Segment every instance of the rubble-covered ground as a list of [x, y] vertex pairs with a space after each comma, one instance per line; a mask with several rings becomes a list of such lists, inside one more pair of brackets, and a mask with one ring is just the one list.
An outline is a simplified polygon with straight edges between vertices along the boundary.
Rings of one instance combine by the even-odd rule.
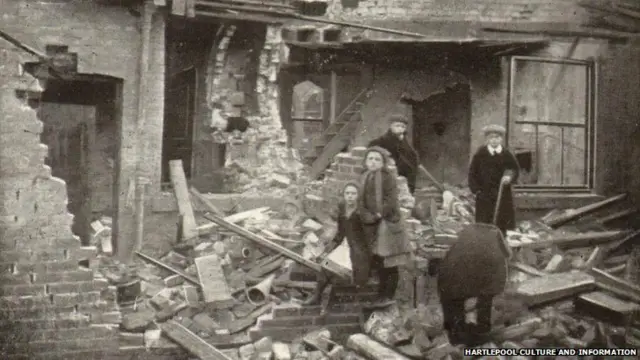
[[[449, 188], [435, 201], [419, 202], [406, 222], [416, 253], [416, 264], [404, 270], [397, 305], [385, 310], [367, 312], [360, 307], [364, 299], [349, 293], [349, 287], [330, 287], [321, 306], [303, 306], [301, 301], [311, 293], [316, 285], [314, 276], [283, 254], [260, 245], [243, 234], [200, 219], [200, 236], [148, 251], [151, 245], [148, 241], [141, 250], [152, 259], [138, 259], [130, 267], [117, 263], [106, 248], [99, 258], [99, 273], [118, 289], [118, 302], [122, 311], [121, 328], [121, 345], [153, 349], [178, 349], [204, 359], [362, 359], [405, 358], [452, 359], [461, 358], [461, 348], [452, 346], [442, 328], [442, 315], [435, 288], [434, 265], [457, 239], [456, 232], [473, 221], [473, 200], [466, 189]], [[638, 233], [624, 228], [614, 215], [624, 212], [624, 199], [620, 197], [608, 205], [619, 207], [605, 213], [592, 211], [577, 218], [584, 209], [553, 211], [542, 219], [520, 223], [518, 230], [509, 233], [509, 241], [514, 251], [507, 291], [495, 300], [492, 341], [482, 347], [585, 347], [636, 348], [640, 342], [640, 327], [632, 322], [640, 307], [640, 287], [632, 280], [636, 273], [630, 253]], [[299, 201], [294, 201], [280, 209], [261, 208], [227, 215], [226, 220], [259, 237], [273, 242], [314, 262], [335, 234], [335, 225], [325, 217], [309, 216]], [[293, 192], [292, 185], [272, 180], [269, 186]], [[475, 318], [471, 300], [468, 306], [470, 322]], [[164, 240], [176, 238], [174, 225]], [[298, 189], [297, 194], [310, 193], [310, 188]], [[101, 246], [100, 236], [96, 236], [96, 245]], [[101, 225], [108, 226], [110, 220], [104, 219]], [[360, 332], [366, 335], [348, 336]], [[319, 186], [310, 182], [307, 187]]]

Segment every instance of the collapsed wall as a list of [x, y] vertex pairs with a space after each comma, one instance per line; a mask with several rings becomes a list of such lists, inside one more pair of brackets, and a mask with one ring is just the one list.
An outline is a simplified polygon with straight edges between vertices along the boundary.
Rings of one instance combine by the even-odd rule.
[[[228, 191], [244, 193], [269, 193], [273, 195], [288, 195], [295, 191], [303, 180], [302, 175], [303, 164], [299, 155], [287, 145], [287, 134], [281, 122], [278, 77], [280, 66], [287, 59], [287, 49], [282, 39], [280, 26], [270, 25], [265, 27], [264, 42], [254, 42], [252, 50], [247, 44], [243, 50], [249, 58], [253, 57], [255, 61], [248, 60], [245, 66], [237, 66], [238, 59], [234, 60], [229, 45], [239, 33], [235, 27], [227, 28], [221, 41], [215, 44], [215, 61], [209, 77], [211, 89], [209, 99], [213, 107], [221, 107], [220, 111], [213, 110], [210, 125], [219, 129], [226, 128], [231, 117], [242, 117], [248, 119], [249, 127], [240, 133], [217, 133], [219, 141], [227, 144], [225, 164], [228, 177], [226, 182]], [[238, 80], [253, 82], [251, 87], [238, 90]], [[249, 99], [255, 99], [255, 108]]]
[[96, 276], [90, 265], [97, 254], [96, 247], [81, 247], [80, 239], [71, 232], [73, 217], [67, 209], [68, 198], [65, 181], [51, 176], [51, 169], [43, 163], [48, 151], [39, 138], [44, 126], [27, 102], [29, 94], [37, 96], [42, 90], [37, 80], [21, 71], [21, 64], [37, 61], [6, 42], [0, 42], [0, 238], [1, 243], [0, 260], [3, 271], [0, 281], [0, 333], [2, 358], [47, 359], [104, 358], [107, 354], [118, 350], [117, 324], [121, 316], [116, 303], [116, 289], [108, 286], [107, 280]]

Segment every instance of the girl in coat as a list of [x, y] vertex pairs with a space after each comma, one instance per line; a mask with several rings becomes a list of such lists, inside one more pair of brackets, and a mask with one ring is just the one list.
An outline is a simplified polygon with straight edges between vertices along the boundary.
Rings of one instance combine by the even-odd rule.
[[[337, 231], [333, 241], [329, 244], [325, 253], [328, 254], [340, 245], [345, 238], [349, 246], [353, 281], [356, 286], [361, 287], [365, 285], [369, 279], [371, 251], [371, 246], [364, 236], [362, 224], [357, 210], [358, 198], [360, 193], [358, 183], [351, 182], [346, 184], [342, 191], [343, 199], [338, 205], [337, 212], [335, 219], [337, 222]], [[322, 293], [331, 280], [328, 274], [324, 273], [319, 276], [318, 285], [314, 293], [305, 303], [308, 305], [319, 303]]]
[[[399, 266], [406, 264], [409, 259], [410, 251], [403, 228], [402, 219], [398, 202], [398, 192], [396, 178], [388, 171], [388, 155], [386, 150], [380, 147], [375, 146], [367, 149], [364, 159], [365, 170], [361, 177], [362, 187], [362, 193], [358, 202], [358, 210], [363, 226], [364, 237], [371, 243], [372, 254], [370, 267], [377, 271], [379, 279], [379, 300], [372, 307], [384, 307], [393, 304], [395, 295], [399, 280]], [[380, 236], [379, 231], [383, 225], [387, 231], [382, 231], [386, 236]]]

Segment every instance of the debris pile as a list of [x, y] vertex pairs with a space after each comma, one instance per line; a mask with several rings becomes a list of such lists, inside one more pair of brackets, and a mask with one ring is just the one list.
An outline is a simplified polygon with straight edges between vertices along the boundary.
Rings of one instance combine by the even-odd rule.
[[[172, 251], [157, 259], [137, 253], [142, 262], [128, 268], [107, 256], [100, 256], [99, 272], [117, 289], [117, 299], [122, 311], [120, 344], [150, 349], [180, 348], [199, 358], [240, 359], [396, 359], [413, 358], [446, 359], [459, 357], [461, 349], [450, 344], [442, 326], [442, 315], [433, 277], [428, 274], [426, 264], [435, 264], [457, 239], [456, 234], [461, 227], [473, 221], [473, 205], [467, 190], [449, 189], [442, 194], [442, 201], [429, 202], [430, 219], [423, 221], [407, 216], [405, 222], [416, 248], [416, 265], [411, 274], [414, 287], [411, 301], [373, 312], [361, 308], [376, 297], [376, 285], [357, 291], [352, 285], [334, 283], [328, 287], [320, 305], [302, 305], [302, 301], [317, 287], [316, 271], [330, 271], [339, 279], [343, 274], [320, 263], [325, 247], [335, 234], [335, 224], [310, 215], [299, 201], [288, 202], [279, 212], [266, 207], [226, 215], [221, 212], [195, 189], [188, 190], [174, 168], [172, 178], [181, 216], [177, 240]], [[514, 252], [507, 291], [494, 300], [494, 327], [489, 346], [510, 347], [612, 347], [637, 346], [639, 330], [632, 320], [640, 311], [640, 288], [620, 275], [631, 262], [629, 248], [640, 235], [640, 231], [618, 230], [604, 225], [615, 225], [612, 215], [597, 215], [598, 211], [621, 204], [625, 196], [619, 196], [579, 209], [553, 212], [538, 220], [521, 223], [518, 230], [509, 233], [508, 240]], [[193, 218], [190, 195], [207, 210], [210, 223], [198, 226]], [[103, 219], [94, 225], [96, 244], [101, 244], [109, 219]], [[473, 321], [475, 304], [471, 300], [467, 306], [469, 321]]]
[[[568, 347], [637, 348], [639, 341], [640, 287], [622, 274], [625, 268], [634, 262], [630, 249], [640, 236], [639, 230], [613, 229], [605, 227], [632, 213], [623, 201], [623, 194], [581, 208], [562, 211], [554, 210], [539, 220], [522, 222], [517, 231], [508, 232], [508, 240], [515, 254], [510, 263], [511, 270], [506, 292], [495, 299], [493, 317], [494, 328], [489, 342], [481, 347]], [[394, 307], [374, 312], [365, 323], [364, 329], [370, 337], [396, 350], [398, 354], [436, 359], [456, 358], [462, 355], [461, 348], [450, 345], [442, 327], [440, 308], [435, 288], [431, 285], [432, 296], [413, 308]], [[420, 224], [422, 236], [418, 250], [419, 258], [431, 262], [443, 257], [451, 243], [456, 242], [455, 228], [469, 222], [471, 206], [446, 207], [446, 198], [452, 196], [444, 193], [442, 206], [435, 208], [429, 225]], [[468, 321], [474, 322], [474, 300], [466, 305]], [[602, 214], [617, 204], [622, 210], [614, 209]], [[465, 198], [463, 193], [452, 197], [456, 199]], [[634, 270], [626, 270], [627, 274], [638, 273]]]

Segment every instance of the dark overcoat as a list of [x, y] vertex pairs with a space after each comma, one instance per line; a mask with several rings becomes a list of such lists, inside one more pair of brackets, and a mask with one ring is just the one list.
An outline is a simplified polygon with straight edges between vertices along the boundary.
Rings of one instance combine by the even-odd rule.
[[[468, 181], [470, 189], [476, 196], [476, 200], [475, 219], [477, 223], [492, 223], [501, 180], [504, 175], [510, 175], [512, 178], [512, 184], [517, 182], [519, 174], [519, 166], [515, 157], [510, 151], [503, 147], [501, 154], [492, 155], [486, 146], [481, 146], [474, 155], [471, 161], [468, 177]], [[496, 224], [503, 232], [514, 229], [516, 224], [515, 219], [515, 212], [511, 185], [506, 185], [503, 190], [503, 193]]]
[[387, 133], [371, 141], [368, 146], [369, 147], [377, 146], [386, 149], [390, 154], [396, 164], [398, 175], [405, 177], [407, 181], [410, 192], [413, 194], [415, 190], [419, 162], [418, 154], [408, 141], [406, 135], [402, 140], [389, 130]]
[[350, 251], [350, 258], [352, 265], [352, 270], [353, 280], [356, 285], [365, 285], [369, 279], [371, 259], [372, 259], [371, 243], [366, 239], [361, 220], [357, 210], [353, 211], [348, 217], [346, 213], [345, 205], [342, 201], [338, 206], [338, 212], [334, 215], [337, 222], [337, 230], [336, 235], [333, 240], [335, 248], [346, 238]]
[[442, 300], [458, 300], [482, 296], [494, 296], [502, 292], [505, 286], [507, 273], [506, 251], [504, 249], [502, 234], [498, 228], [489, 224], [474, 224], [466, 227], [458, 233], [458, 239], [450, 248], [439, 266], [437, 278], [439, 295]]

